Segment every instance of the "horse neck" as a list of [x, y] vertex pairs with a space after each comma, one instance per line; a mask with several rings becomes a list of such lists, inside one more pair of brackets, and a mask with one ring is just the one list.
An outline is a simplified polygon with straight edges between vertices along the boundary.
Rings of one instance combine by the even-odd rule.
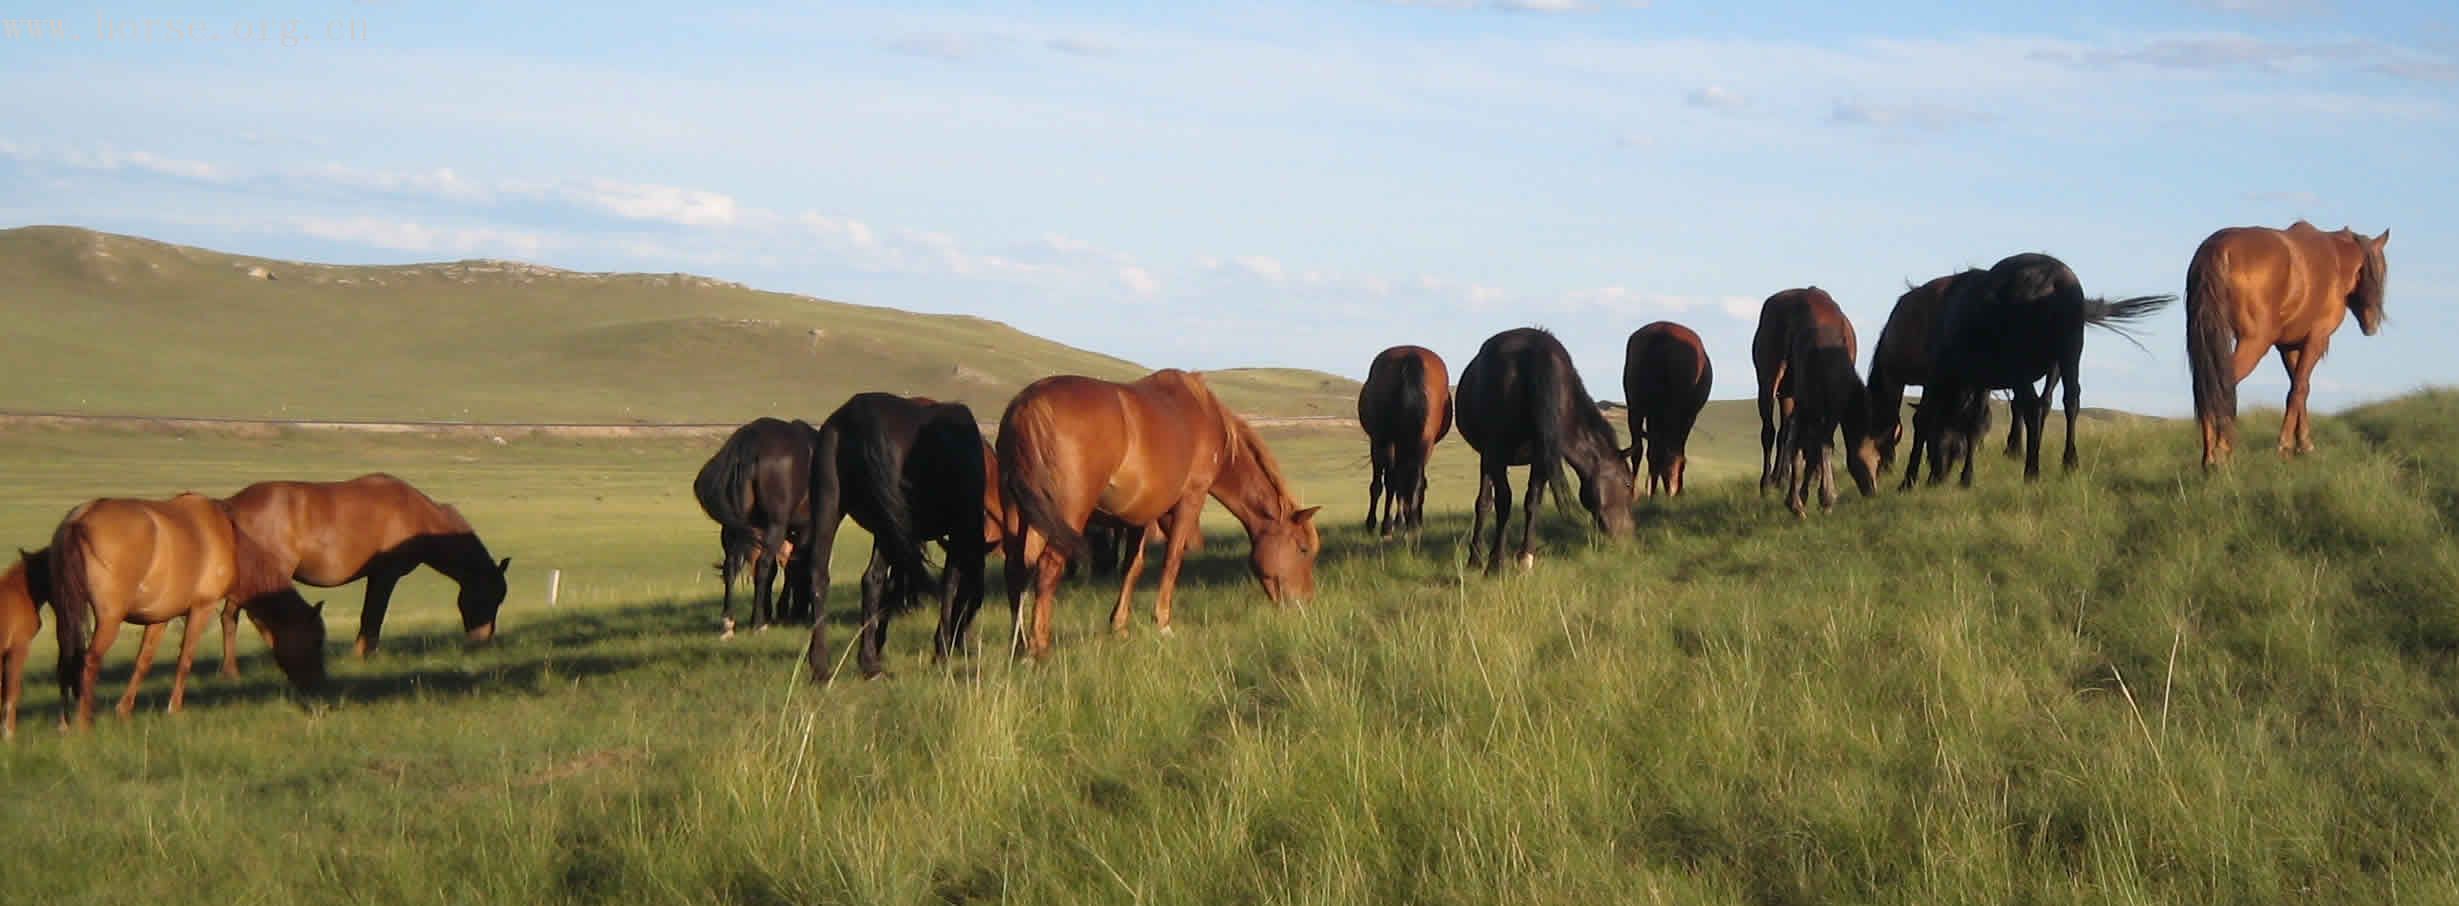
[[1252, 533], [1260, 522], [1282, 519], [1295, 509], [1294, 501], [1287, 492], [1283, 478], [1274, 471], [1240, 425], [1233, 425], [1225, 451], [1223, 469], [1213, 485], [1213, 496]]
[[416, 541], [409, 551], [421, 563], [458, 582], [465, 582], [483, 569], [490, 570], [495, 567], [490, 553], [474, 532], [463, 530], [424, 536]]
[[[1606, 461], [1619, 459], [1620, 455], [1611, 440], [1613, 436], [1610, 423], [1594, 422], [1576, 417], [1563, 438], [1563, 459], [1584, 479], [1592, 479], [1606, 467]], [[1598, 433], [1600, 425], [1605, 433], [1601, 438]]]

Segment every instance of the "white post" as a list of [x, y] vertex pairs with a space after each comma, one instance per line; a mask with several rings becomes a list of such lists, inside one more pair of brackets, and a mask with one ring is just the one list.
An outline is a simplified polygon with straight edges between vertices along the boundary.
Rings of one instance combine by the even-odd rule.
[[550, 608], [556, 607], [559, 597], [561, 570], [553, 568], [550, 572], [548, 595]]

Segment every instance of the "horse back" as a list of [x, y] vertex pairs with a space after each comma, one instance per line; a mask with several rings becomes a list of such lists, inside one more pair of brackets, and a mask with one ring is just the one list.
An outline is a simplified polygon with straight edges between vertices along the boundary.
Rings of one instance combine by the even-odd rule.
[[2188, 275], [2188, 305], [2209, 315], [2216, 306], [2241, 335], [2264, 342], [2307, 338], [2316, 327], [2336, 327], [2346, 310], [2346, 297], [2353, 289], [2361, 253], [2354, 242], [2301, 222], [2289, 228], [2235, 227], [2218, 230], [2197, 247]]
[[39, 633], [41, 622], [38, 605], [45, 602], [38, 599], [35, 589], [35, 571], [47, 569], [43, 560], [20, 557], [9, 562], [5, 570], [0, 570], [0, 650], [9, 650], [29, 642]]
[[1360, 424], [1377, 443], [1392, 443], [1407, 439], [1431, 447], [1449, 432], [1452, 420], [1450, 378], [1443, 360], [1430, 350], [1412, 344], [1387, 348], [1374, 359], [1359, 397], [1358, 414]]
[[1634, 407], [1673, 402], [1687, 403], [1695, 395], [1702, 403], [1712, 373], [1708, 355], [1698, 335], [1686, 326], [1660, 320], [1641, 327], [1627, 340], [1624, 385], [1627, 402]]
[[98, 609], [118, 609], [127, 621], [150, 625], [188, 614], [199, 607], [230, 596], [241, 568], [239, 536], [226, 510], [216, 500], [195, 494], [184, 494], [163, 501], [110, 498], [94, 501], [72, 513], [55, 539], [54, 550], [78, 549], [75, 558], [60, 567], [82, 570], [83, 586]]

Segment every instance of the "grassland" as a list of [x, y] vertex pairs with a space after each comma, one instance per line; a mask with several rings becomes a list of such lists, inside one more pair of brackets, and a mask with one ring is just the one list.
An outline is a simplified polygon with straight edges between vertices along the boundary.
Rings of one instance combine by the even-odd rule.
[[[1018, 387], [1045, 374], [1074, 373], [1115, 378], [1142, 374], [1149, 367], [1075, 349], [975, 317], [918, 314], [768, 292], [687, 274], [585, 274], [497, 260], [390, 266], [337, 266], [248, 257], [66, 227], [0, 230], [0, 317], [9, 324], [9, 381], [0, 384], [0, 410], [221, 417], [538, 422], [737, 422], [780, 411], [823, 416], [851, 393], [883, 387], [969, 403], [993, 418]], [[1356, 384], [1321, 372], [1231, 370], [1214, 380], [1217, 391], [1246, 411], [1275, 416], [1353, 413]]]
[[[54, 903], [872, 902], [1957, 903], [2448, 902], [2459, 898], [2459, 793], [2446, 779], [2459, 745], [2452, 653], [2459, 650], [2459, 395], [2437, 392], [2321, 420], [2318, 455], [2290, 464], [2255, 454], [2211, 479], [2194, 470], [2193, 436], [2172, 423], [2097, 427], [2080, 473], [2025, 486], [1993, 455], [1977, 491], [1888, 494], [1797, 523], [1741, 480], [1748, 445], [1708, 444], [1691, 498], [1642, 504], [1640, 538], [1607, 545], [1555, 515], [1536, 571], [1488, 579], [1457, 568], [1469, 458], [1455, 440], [1437, 455], [1433, 521], [1419, 546], [1374, 544], [1350, 525], [1362, 512], [1360, 445], [1344, 432], [1273, 435], [1310, 501], [1330, 504], [1321, 600], [1300, 611], [1264, 607], [1226, 536], [1191, 566], [1177, 635], [1108, 638], [1099, 591], [1069, 586], [1056, 658], [1028, 667], [991, 651], [942, 669], [919, 656], [929, 618], [908, 614], [891, 640], [893, 679], [810, 689], [794, 676], [795, 633], [714, 638], [713, 534], [683, 492], [701, 445], [291, 435], [266, 441], [128, 432], [0, 434], [0, 533], [29, 540], [86, 494], [228, 489], [252, 476], [394, 470], [459, 503], [516, 566], [500, 642], [466, 649], [452, 635], [448, 585], [427, 575], [406, 582], [383, 656], [338, 664], [335, 696], [309, 703], [283, 693], [251, 639], [247, 680], [205, 683], [184, 716], [149, 713], [72, 738], [49, 731], [50, 690], [30, 692], [31, 728], [0, 754], [0, 823], [11, 841], [0, 901]], [[355, 595], [339, 593], [330, 611], [337, 637], [354, 626]], [[565, 571], [562, 605], [542, 603], [545, 569]], [[991, 607], [982, 634], [1002, 637], [1007, 615]]]

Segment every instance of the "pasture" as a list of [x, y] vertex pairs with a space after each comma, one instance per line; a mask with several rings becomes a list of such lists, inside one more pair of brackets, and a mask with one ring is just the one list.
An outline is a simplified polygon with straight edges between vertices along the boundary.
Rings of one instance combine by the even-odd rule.
[[[995, 648], [942, 670], [927, 663], [929, 613], [907, 612], [890, 635], [890, 680], [809, 688], [795, 673], [803, 633], [789, 628], [716, 639], [715, 531], [690, 500], [689, 478], [717, 441], [481, 439], [291, 433], [270, 437], [22, 430], [0, 434], [0, 536], [31, 548], [70, 504], [97, 494], [228, 493], [251, 479], [395, 472], [464, 510], [513, 571], [498, 643], [464, 647], [445, 580], [423, 572], [403, 582], [378, 658], [347, 659], [360, 589], [326, 591], [337, 688], [320, 701], [290, 696], [251, 636], [244, 681], [201, 680], [181, 717], [159, 714], [169, 672], [158, 666], [139, 717], [72, 738], [51, 731], [50, 642], [38, 643], [25, 732], [0, 753], [3, 902], [1308, 903], [1943, 903], [2414, 902], [2459, 898], [2454, 651], [2459, 651], [2459, 394], [2438, 391], [2320, 420], [2319, 453], [2293, 463], [2247, 455], [2218, 477], [2201, 475], [2189, 425], [2090, 421], [2081, 472], [2026, 485], [1990, 439], [1977, 490], [1847, 496], [1832, 515], [1798, 522], [1754, 488], [1756, 423], [1710, 414], [1694, 442], [1690, 497], [1640, 501], [1638, 538], [1608, 546], [1571, 515], [1549, 515], [1536, 571], [1484, 580], [1459, 565], [1474, 457], [1455, 436], [1437, 450], [1423, 542], [1380, 546], [1363, 533], [1365, 445], [1351, 430], [1268, 433], [1308, 504], [1326, 504], [1319, 601], [1302, 610], [1270, 610], [1244, 571], [1245, 543], [1217, 510], [1184, 579], [1175, 637], [1151, 633], [1148, 586], [1133, 634], [1108, 638], [1106, 589], [1067, 583], [1055, 657], [1019, 666], [994, 647], [1010, 628], [996, 574], [978, 634]], [[836, 555], [832, 636], [844, 651], [865, 542], [850, 525]], [[547, 570], [564, 571], [559, 606], [544, 603]], [[116, 696], [131, 643], [99, 692]]]

